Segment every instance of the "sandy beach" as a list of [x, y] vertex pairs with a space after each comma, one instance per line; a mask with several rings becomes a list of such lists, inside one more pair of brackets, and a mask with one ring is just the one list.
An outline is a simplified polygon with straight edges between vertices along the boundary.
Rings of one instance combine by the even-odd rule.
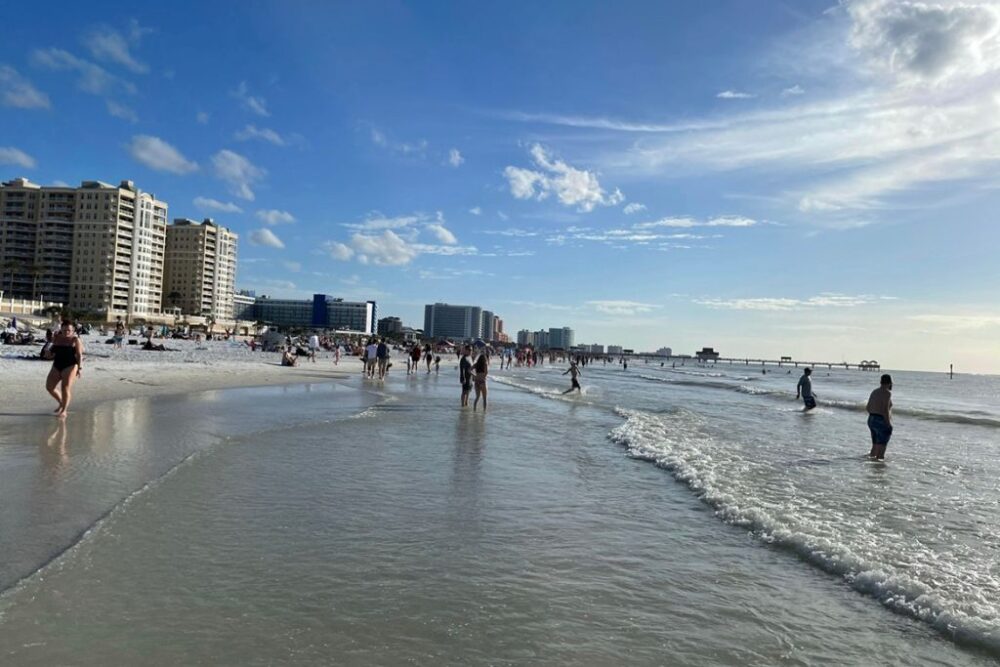
[[[121, 350], [104, 343], [106, 337], [91, 335], [83, 337], [85, 349], [84, 373], [75, 387], [73, 405], [79, 407], [110, 400], [202, 391], [216, 389], [342, 380], [361, 371], [360, 359], [343, 355], [338, 365], [334, 365], [334, 353], [322, 352], [314, 363], [302, 357], [296, 367], [281, 367], [279, 353], [252, 351], [242, 342], [220, 341], [154, 340], [169, 348], [167, 352], [145, 351], [138, 345], [127, 345]], [[53, 402], [44, 389], [45, 378], [52, 363], [29, 357], [39, 354], [40, 346], [0, 346], [0, 376], [4, 381], [3, 410], [8, 413], [47, 411]]]

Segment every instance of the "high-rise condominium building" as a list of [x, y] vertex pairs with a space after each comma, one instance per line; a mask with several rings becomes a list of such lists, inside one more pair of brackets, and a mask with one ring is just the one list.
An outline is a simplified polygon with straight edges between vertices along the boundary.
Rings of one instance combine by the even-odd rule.
[[160, 313], [165, 251], [167, 204], [156, 199], [154, 195], [138, 190], [132, 181], [122, 181], [118, 187], [97, 181], [85, 181], [78, 187], [69, 301], [72, 307], [104, 314], [109, 320], [120, 315], [127, 319]]
[[374, 333], [377, 319], [377, 305], [375, 301], [357, 302], [350, 302], [324, 294], [314, 294], [313, 300], [272, 299], [265, 296], [257, 297], [254, 302], [253, 313], [255, 319], [279, 327], [310, 329], [330, 329], [366, 333]]
[[227, 320], [234, 319], [234, 292], [238, 235], [206, 218], [202, 223], [182, 218], [176, 220], [166, 228], [166, 250], [163, 285], [163, 308], [165, 312], [177, 307], [182, 314], [203, 316]]
[[71, 263], [73, 248], [74, 221], [77, 214], [77, 191], [69, 187], [42, 187], [22, 178], [0, 183], [0, 289], [5, 296], [26, 299], [39, 299], [66, 304], [69, 300]]
[[425, 336], [432, 338], [450, 338], [458, 340], [472, 340], [483, 336], [483, 309], [477, 306], [463, 306], [438, 303], [425, 305], [424, 330]]
[[97, 181], [84, 181], [80, 187], [41, 187], [22, 178], [0, 184], [0, 289], [13, 296], [62, 302], [74, 308], [100, 313], [109, 319], [160, 313], [167, 205], [150, 194], [139, 191], [131, 181], [122, 181], [118, 187]]
[[560, 328], [551, 328], [548, 330], [549, 338], [549, 348], [556, 349], [569, 350], [574, 347], [575, 337], [573, 329], [565, 326]]

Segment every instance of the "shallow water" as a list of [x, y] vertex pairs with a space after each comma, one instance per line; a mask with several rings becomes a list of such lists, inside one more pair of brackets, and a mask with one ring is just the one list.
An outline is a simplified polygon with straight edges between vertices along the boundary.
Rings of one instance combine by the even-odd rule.
[[[651, 366], [585, 368], [583, 397], [557, 396], [567, 383], [557, 369], [497, 371], [488, 416], [461, 411], [451, 375], [392, 376], [384, 386], [352, 379], [369, 394], [324, 384], [121, 401], [76, 411], [62, 431], [48, 416], [0, 416], [0, 662], [15, 664], [366, 664], [988, 664], [997, 654], [997, 464], [991, 427], [900, 414], [887, 465], [868, 464], [864, 415], [850, 406], [866, 398], [872, 375], [818, 372], [814, 383], [822, 408], [804, 416], [793, 401], [795, 379], [692, 369], [679, 373]], [[996, 418], [980, 383], [971, 404], [939, 389], [933, 400], [936, 377], [897, 375], [896, 405], [946, 414]]]

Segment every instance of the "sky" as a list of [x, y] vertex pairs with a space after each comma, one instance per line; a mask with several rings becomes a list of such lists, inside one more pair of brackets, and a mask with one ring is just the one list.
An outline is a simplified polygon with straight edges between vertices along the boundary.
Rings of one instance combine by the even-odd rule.
[[724, 355], [839, 361], [879, 360], [884, 367], [1000, 373], [1000, 225], [1000, 4], [978, 0], [619, 3], [573, 1], [540, 3], [380, 2], [137, 3], [128, 7], [99, 1], [51, 8], [19, 5], [17, 27], [0, 40], [0, 180], [23, 176], [42, 184], [130, 180], [168, 202], [170, 217], [212, 218], [240, 234], [238, 285], [271, 296], [308, 298], [315, 292], [378, 302], [378, 313], [421, 328], [424, 304], [438, 301], [483, 306], [502, 316], [507, 331], [572, 326], [578, 343], [616, 344], [648, 351], [667, 345], [680, 354], [712, 345]]

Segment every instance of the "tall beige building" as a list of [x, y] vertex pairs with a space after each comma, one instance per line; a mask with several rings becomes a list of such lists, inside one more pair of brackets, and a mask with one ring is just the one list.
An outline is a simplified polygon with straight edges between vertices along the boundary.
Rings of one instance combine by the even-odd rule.
[[44, 300], [66, 304], [69, 300], [70, 276], [77, 194], [76, 189], [68, 187], [42, 187], [23, 178], [0, 183], [0, 291], [7, 297]]
[[163, 292], [163, 307], [165, 312], [177, 307], [183, 314], [202, 316], [228, 320], [233, 319], [237, 245], [238, 235], [208, 218], [201, 222], [181, 218], [168, 225], [166, 233], [166, 259]]
[[97, 181], [85, 181], [76, 191], [76, 202], [69, 301], [70, 307], [102, 313], [109, 321], [121, 316], [125, 320], [160, 314], [165, 252], [167, 204], [156, 199], [154, 195], [138, 190], [132, 181], [122, 181], [118, 187]]

